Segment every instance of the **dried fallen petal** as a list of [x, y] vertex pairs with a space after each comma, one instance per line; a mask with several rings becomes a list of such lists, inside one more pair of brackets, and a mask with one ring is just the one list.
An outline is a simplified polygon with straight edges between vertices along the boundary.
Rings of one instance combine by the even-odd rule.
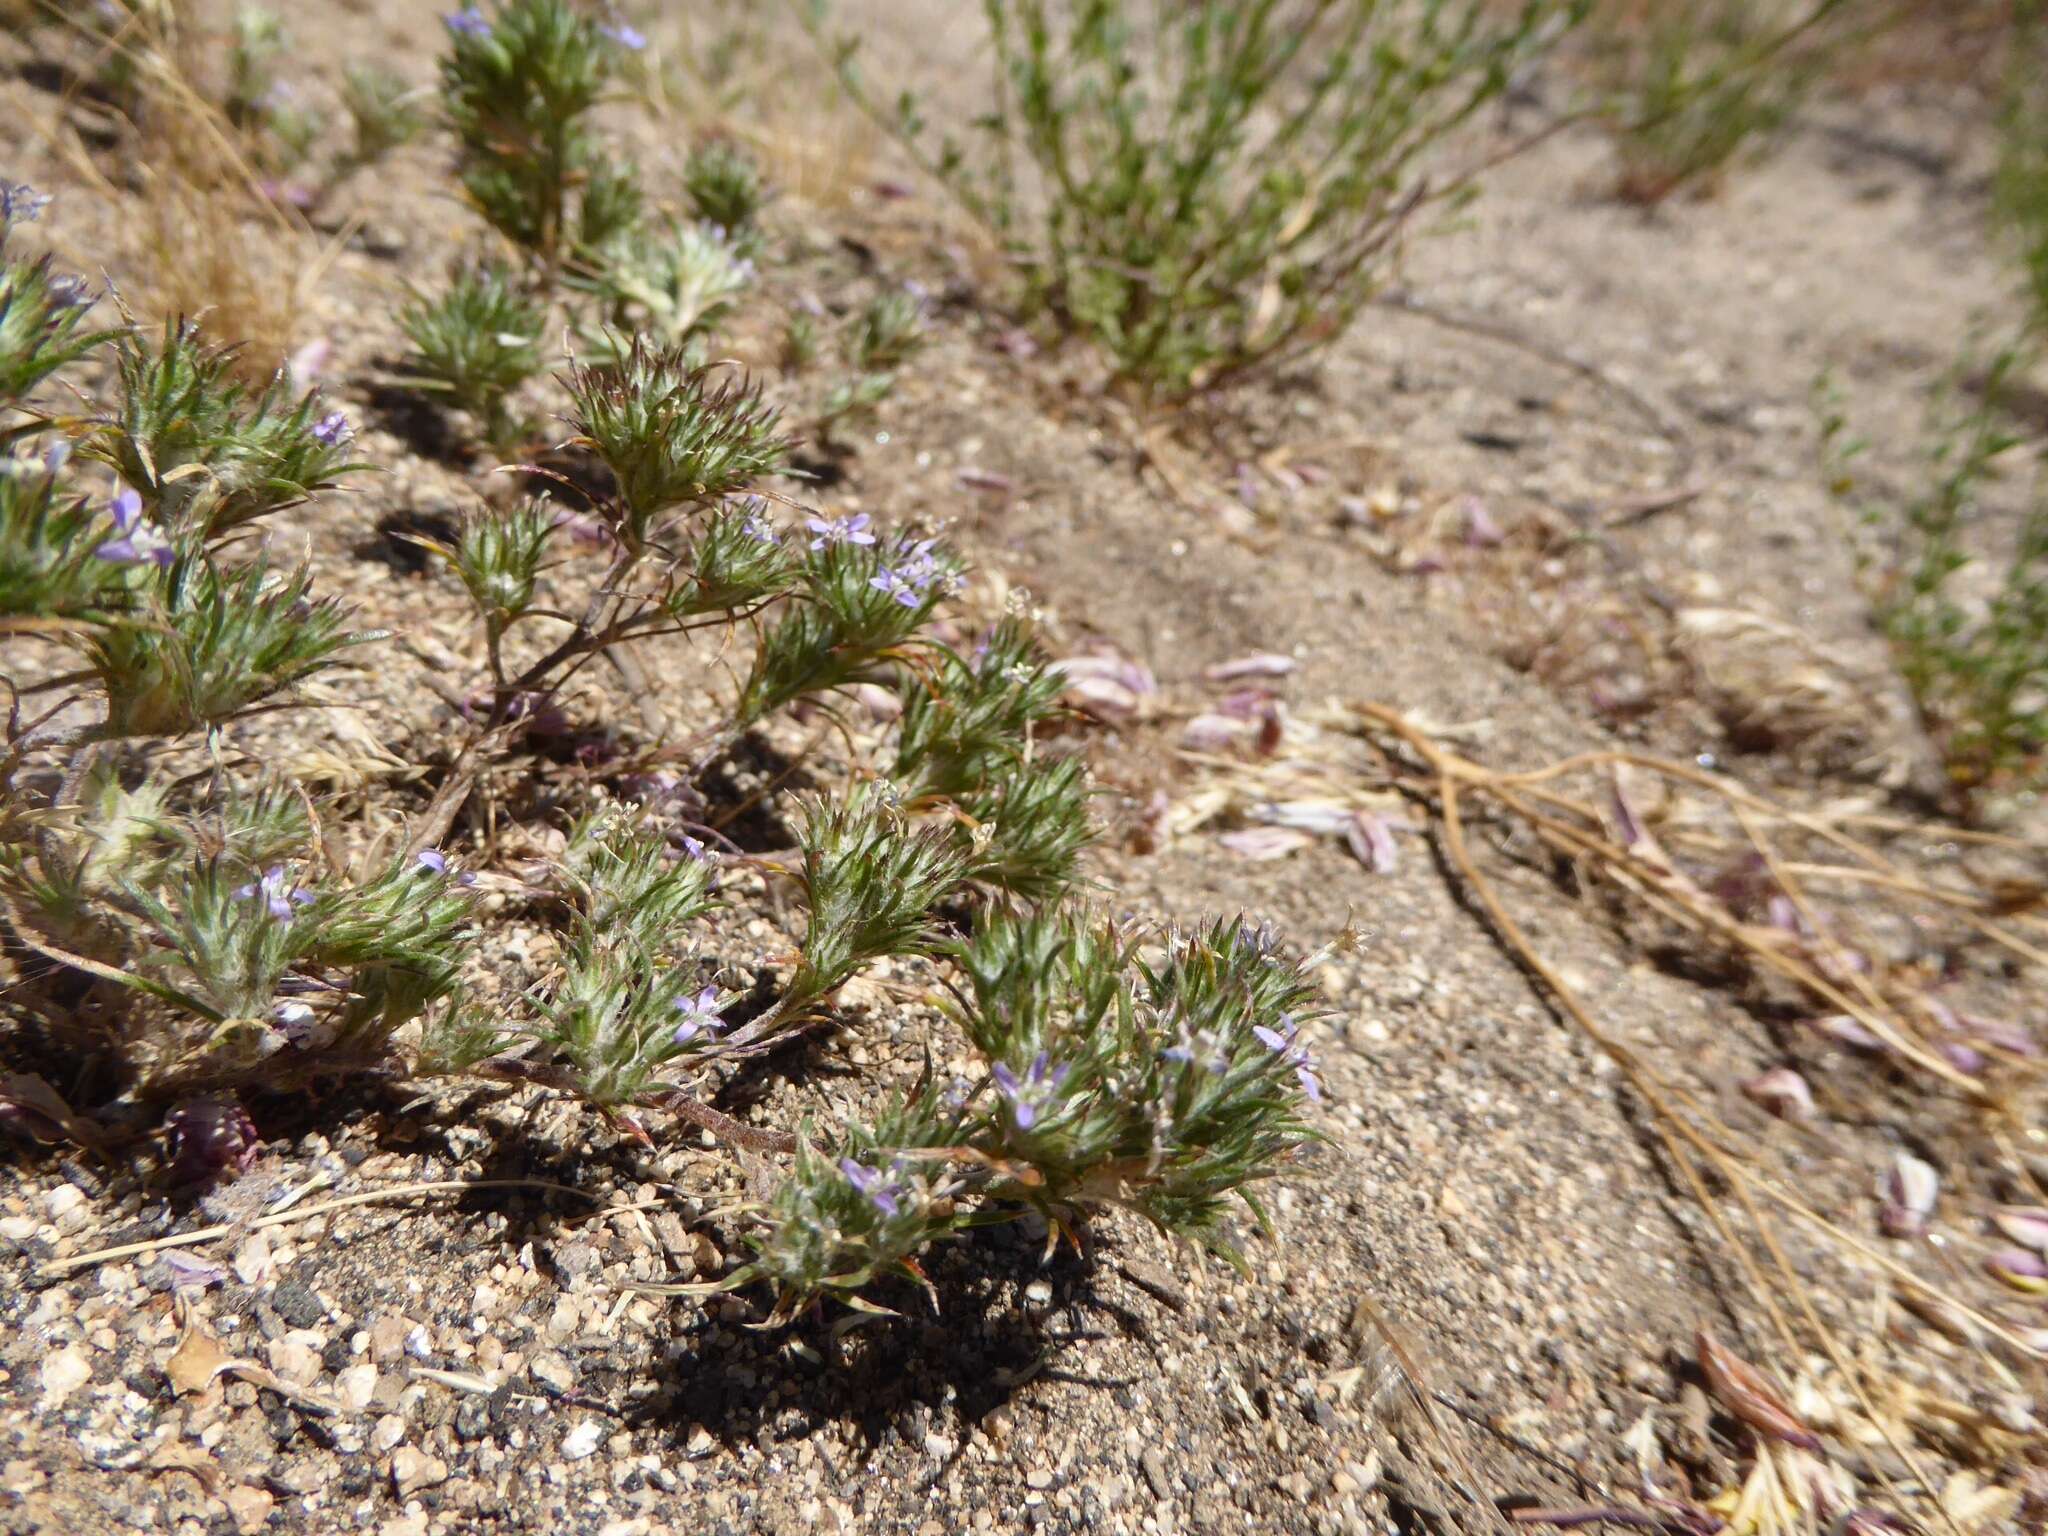
[[202, 1289], [225, 1282], [229, 1272], [224, 1266], [206, 1258], [172, 1248], [163, 1254], [162, 1263], [173, 1291], [191, 1288]]
[[1156, 679], [1144, 665], [1113, 653], [1074, 656], [1054, 662], [1051, 669], [1067, 679], [1069, 696], [1083, 709], [1104, 719], [1115, 720], [1134, 718], [1157, 691]]
[[1704, 1328], [1695, 1334], [1698, 1362], [1712, 1393], [1730, 1412], [1761, 1434], [1812, 1452], [1821, 1449], [1820, 1442], [1800, 1421], [1762, 1374], [1716, 1341]]
[[1983, 1019], [1973, 1016], [1965, 1016], [1960, 1020], [1964, 1030], [1981, 1045], [2027, 1058], [2037, 1057], [2040, 1053], [2039, 1044], [2030, 1031], [2021, 1025], [2007, 1021]]
[[1110, 721], [1130, 720], [1136, 716], [1140, 707], [1140, 698], [1115, 680], [1099, 677], [1076, 679], [1067, 690], [1067, 696], [1083, 710], [1099, 719]]
[[1935, 1051], [1960, 1073], [1973, 1077], [1981, 1075], [1987, 1062], [1981, 1052], [1970, 1046], [1954, 1041], [1938, 1041], [1934, 1043]]
[[1281, 858], [1312, 844], [1315, 839], [1308, 833], [1292, 828], [1276, 826], [1259, 826], [1226, 833], [1217, 839], [1224, 848], [1245, 858], [1262, 861]]
[[1248, 722], [1222, 714], [1205, 713], [1193, 717], [1184, 728], [1180, 740], [1181, 747], [1191, 751], [1214, 752], [1228, 749], [1252, 732]]
[[1294, 658], [1276, 653], [1256, 653], [1215, 664], [1205, 669], [1203, 677], [1210, 682], [1223, 682], [1249, 677], [1273, 677], [1284, 676], [1296, 670], [1299, 664]]
[[1985, 1259], [1984, 1266], [1988, 1273], [2012, 1289], [2030, 1295], [2048, 1295], [2048, 1258], [2029, 1249], [2008, 1248], [1999, 1250]]
[[1811, 1119], [1816, 1112], [1811, 1090], [1803, 1076], [1789, 1068], [1782, 1067], [1769, 1070], [1742, 1083], [1742, 1091], [1754, 1101], [1779, 1118], [1802, 1120]]
[[1347, 841], [1356, 857], [1375, 874], [1389, 875], [1397, 872], [1399, 860], [1391, 826], [1385, 818], [1375, 813], [1361, 811], [1354, 814], [1346, 830]]
[[1993, 1210], [1992, 1220], [2001, 1232], [2011, 1240], [2042, 1253], [2048, 1253], [2048, 1208], [2036, 1207], [2003, 1206]]
[[1463, 542], [1470, 548], [1494, 548], [1504, 542], [1506, 536], [1483, 501], [1476, 497], [1467, 495], [1458, 503]]
[[1257, 807], [1254, 813], [1259, 819], [1274, 825], [1290, 827], [1328, 835], [1343, 834], [1349, 829], [1354, 812], [1341, 802], [1305, 799], [1268, 804]]
[[1881, 1186], [1884, 1203], [1880, 1213], [1880, 1224], [1888, 1235], [1899, 1237], [1915, 1236], [1924, 1230], [1938, 1197], [1939, 1177], [1935, 1169], [1923, 1160], [1908, 1153], [1898, 1153]]
[[1642, 819], [1631, 800], [1623, 783], [1617, 778], [1611, 789], [1611, 803], [1620, 840], [1625, 847], [1631, 847], [1644, 840], [1646, 835]]
[[1253, 687], [1233, 691], [1213, 706], [1217, 712], [1242, 720], [1266, 719], [1276, 714], [1276, 697], [1270, 690]]
[[1821, 1017], [1811, 1021], [1814, 1027], [1840, 1043], [1860, 1049], [1876, 1051], [1885, 1049], [1885, 1043], [1852, 1016], [1843, 1014]]

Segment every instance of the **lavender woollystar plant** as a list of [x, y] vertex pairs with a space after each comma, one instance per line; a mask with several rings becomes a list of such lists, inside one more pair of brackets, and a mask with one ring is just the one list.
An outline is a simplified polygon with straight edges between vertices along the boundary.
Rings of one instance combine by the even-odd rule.
[[715, 1036], [723, 1026], [724, 1022], [719, 1013], [717, 991], [715, 987], [706, 987], [694, 996], [686, 996], [676, 999], [674, 1006], [681, 1020], [674, 1030], [674, 1040], [679, 1045], [688, 1044], [700, 1035]]
[[810, 548], [816, 551], [836, 542], [872, 547], [876, 542], [875, 535], [869, 531], [872, 519], [865, 512], [846, 517], [838, 518], [811, 517], [806, 520], [806, 526], [816, 535], [810, 542]]
[[152, 563], [161, 566], [170, 564], [174, 557], [173, 547], [155, 528], [142, 520], [143, 507], [141, 497], [132, 488], [125, 488], [114, 497], [110, 507], [117, 537], [101, 543], [95, 551], [96, 558], [116, 564]]
[[1051, 1065], [1047, 1052], [1040, 1051], [1021, 1081], [1007, 1064], [1000, 1062], [994, 1064], [991, 1075], [998, 1092], [1008, 1105], [1012, 1119], [1019, 1130], [1029, 1131], [1036, 1125], [1049, 1100], [1055, 1096], [1071, 1070], [1067, 1064]]
[[323, 417], [310, 428], [311, 436], [324, 446], [334, 448], [342, 446], [353, 440], [354, 430], [346, 414], [337, 409]]
[[884, 1218], [893, 1218], [901, 1212], [899, 1197], [904, 1187], [897, 1181], [850, 1158], [841, 1158], [838, 1168], [846, 1178], [874, 1207]]
[[51, 195], [39, 193], [29, 184], [0, 185], [0, 222], [35, 222], [52, 201]]
[[287, 923], [294, 915], [295, 906], [311, 905], [317, 899], [303, 889], [293, 886], [282, 866], [273, 866], [261, 876], [260, 880], [240, 886], [234, 893], [237, 899], [246, 900], [260, 896], [274, 919]]
[[1284, 1032], [1264, 1026], [1254, 1026], [1253, 1033], [1265, 1045], [1294, 1067], [1304, 1093], [1313, 1102], [1321, 1103], [1322, 1097], [1320, 1082], [1314, 1071], [1312, 1060], [1306, 1046], [1297, 1039], [1298, 1027], [1289, 1015], [1281, 1018]]

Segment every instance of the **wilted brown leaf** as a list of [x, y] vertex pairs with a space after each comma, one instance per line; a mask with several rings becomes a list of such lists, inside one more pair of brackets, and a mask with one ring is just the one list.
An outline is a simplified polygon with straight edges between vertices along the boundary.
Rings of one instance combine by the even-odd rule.
[[1820, 1440], [1805, 1427], [1761, 1373], [1720, 1344], [1703, 1328], [1696, 1333], [1697, 1359], [1713, 1394], [1726, 1409], [1761, 1434], [1803, 1449], [1820, 1450]]
[[176, 1349], [165, 1363], [164, 1370], [175, 1392], [181, 1394], [201, 1392], [220, 1374], [234, 1363], [215, 1339], [194, 1320], [188, 1319], [185, 1331]]

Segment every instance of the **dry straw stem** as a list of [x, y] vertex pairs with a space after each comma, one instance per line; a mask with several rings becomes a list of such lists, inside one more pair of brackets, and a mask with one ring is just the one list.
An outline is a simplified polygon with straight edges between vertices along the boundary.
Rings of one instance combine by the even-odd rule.
[[[879, 135], [868, 120], [849, 106], [829, 73], [817, 68], [807, 49], [790, 49], [785, 29], [762, 26], [753, 8], [728, 7], [673, 8], [680, 33], [672, 47], [655, 38], [643, 54], [637, 83], [653, 118], [683, 127], [686, 140], [725, 138], [749, 149], [772, 189], [821, 209], [844, 207], [874, 181], [874, 155]], [[703, 12], [737, 13], [723, 40]], [[715, 59], [724, 67], [714, 76], [699, 61]], [[791, 89], [792, 77], [802, 71], [805, 87]]]
[[[1365, 734], [1392, 737], [1427, 770], [1427, 780], [1404, 779], [1403, 787], [1427, 804], [1441, 823], [1443, 850], [1507, 947], [1584, 1035], [1616, 1065], [1652, 1112], [1657, 1136], [1744, 1274], [1744, 1279], [1793, 1357], [1800, 1353], [1799, 1338], [1779, 1301], [1782, 1293], [1795, 1299], [1800, 1315], [1895, 1455], [1922, 1487], [1932, 1486], [1871, 1398], [1869, 1384], [1815, 1308], [1808, 1285], [1792, 1266], [1758, 1200], [1790, 1212], [1837, 1245], [1946, 1307], [2021, 1355], [2039, 1359], [2047, 1353], [1851, 1236], [1727, 1148], [1734, 1135], [1687, 1092], [1661, 1076], [1603, 1028], [1564, 977], [1539, 954], [1473, 859], [1465, 842], [1463, 796], [1485, 799], [1525, 821], [1551, 846], [1603, 871], [1658, 910], [1729, 940], [1769, 963], [1767, 947], [1740, 925], [1708, 920], [1705, 897], [1639, 860], [1631, 850], [1584, 829], [1600, 825], [1593, 810], [1542, 787], [1571, 770], [1624, 765], [1666, 775], [1723, 796], [1742, 813], [1745, 830], [1769, 858], [1758, 812], [1775, 811], [1767, 803], [1686, 765], [1633, 753], [1591, 752], [1530, 773], [1497, 773], [1442, 748], [1397, 711], [1365, 703], [1350, 712]], [[1906, 1038], [1903, 1027], [1876, 1007], [1858, 1007], [1855, 1015], [1881, 1024], [1900, 1050], [1966, 1094], [1973, 1104], [1992, 1108], [1983, 1087]], [[1775, 1286], [1737, 1233], [1702, 1175], [1702, 1161], [1732, 1189], [1779, 1283]], [[1807, 828], [1845, 849], [1854, 841], [1817, 823]], [[1884, 860], [1868, 850], [1860, 850], [1882, 870]], [[1944, 1523], [1961, 1529], [1945, 1509]], [[1787, 892], [1802, 900], [1795, 883]]]
[[[241, 1231], [251, 1231], [291, 1224], [324, 1214], [428, 1194], [498, 1188], [538, 1189], [572, 1195], [587, 1201], [596, 1201], [589, 1191], [538, 1179], [476, 1179], [416, 1182], [372, 1190], [288, 1210], [274, 1211], [245, 1224], [223, 1223], [165, 1237], [111, 1247], [49, 1263], [41, 1271], [43, 1278], [54, 1279], [76, 1270], [108, 1262], [206, 1242]], [[603, 1206], [599, 1214], [616, 1209], [644, 1209], [645, 1201], [626, 1206]]]
[[[208, 39], [202, 28], [181, 25], [175, 15], [158, 24], [133, 15], [110, 35], [94, 27], [90, 14], [42, 0], [47, 10], [105, 53], [127, 61], [143, 101], [141, 119], [133, 126], [131, 167], [143, 184], [141, 198], [146, 211], [122, 301], [150, 320], [194, 319], [211, 339], [242, 348], [237, 368], [252, 384], [264, 382], [286, 361], [307, 303], [356, 229], [354, 220], [323, 241], [297, 210], [268, 193], [225, 114], [202, 82]], [[39, 135], [58, 148], [78, 177], [112, 203], [125, 203], [129, 195], [111, 183], [73, 133], [59, 134], [50, 123], [37, 124]], [[56, 124], [69, 122], [90, 72], [82, 72], [54, 109]]]

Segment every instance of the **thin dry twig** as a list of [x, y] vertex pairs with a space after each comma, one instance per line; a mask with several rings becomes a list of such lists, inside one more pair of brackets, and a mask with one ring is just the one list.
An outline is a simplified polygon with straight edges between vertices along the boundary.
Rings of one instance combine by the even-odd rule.
[[116, 1246], [47, 1263], [40, 1272], [44, 1278], [54, 1278], [98, 1264], [206, 1242], [241, 1231], [252, 1231], [297, 1223], [322, 1214], [433, 1193], [501, 1188], [538, 1189], [571, 1195], [602, 1205], [598, 1215], [609, 1209], [587, 1191], [540, 1179], [508, 1178], [416, 1182], [339, 1197], [310, 1206], [272, 1212], [246, 1223], [223, 1223], [168, 1236]]
[[[1496, 773], [1442, 749], [1395, 710], [1368, 704], [1355, 707], [1357, 718], [1395, 737], [1427, 769], [1427, 796], [1440, 821], [1445, 854], [1507, 948], [1575, 1026], [1618, 1067], [1652, 1113], [1654, 1130], [1779, 1333], [1796, 1355], [1799, 1337], [1777, 1301], [1780, 1290], [1795, 1299], [1800, 1318], [1853, 1392], [1863, 1412], [1917, 1485], [1932, 1486], [1887, 1418], [1879, 1413], [1865, 1378], [1814, 1304], [1810, 1287], [1792, 1264], [1759, 1202], [1767, 1202], [1804, 1222], [1848, 1252], [1879, 1267], [1896, 1280], [1942, 1303], [2009, 1348], [2039, 1360], [2046, 1352], [1896, 1262], [1874, 1251], [1719, 1143], [1729, 1134], [1691, 1095], [1652, 1068], [1603, 1028], [1563, 975], [1538, 952], [1472, 857], [1466, 842], [1461, 794], [1479, 795], [1531, 821], [1545, 839], [1618, 867], [1631, 861], [1627, 849], [1600, 849], [1591, 835], [1564, 824], [1514, 793], [1511, 785], [1538, 786], [1559, 776], [1559, 765], [1530, 774]], [[1732, 1229], [1694, 1159], [1705, 1162], [1734, 1194], [1779, 1284], [1772, 1285], [1757, 1257]], [[1695, 782], [1706, 777], [1684, 766], [1622, 753], [1589, 753], [1571, 761], [1581, 768], [1628, 759], [1658, 770], [1669, 766]], [[1688, 910], [1692, 899], [1677, 881], [1660, 887], [1662, 910]], [[1776, 855], [1752, 818], [1743, 828], [1768, 862]], [[1745, 794], [1710, 779], [1705, 786], [1740, 802]], [[1951, 1511], [1937, 1503], [1941, 1520], [1960, 1536], [1961, 1528]], [[1737, 932], [1737, 940], [1758, 949], [1757, 941]], [[1639, 891], [1648, 882], [1622, 881]], [[1563, 799], [1543, 792], [1544, 801]]]

